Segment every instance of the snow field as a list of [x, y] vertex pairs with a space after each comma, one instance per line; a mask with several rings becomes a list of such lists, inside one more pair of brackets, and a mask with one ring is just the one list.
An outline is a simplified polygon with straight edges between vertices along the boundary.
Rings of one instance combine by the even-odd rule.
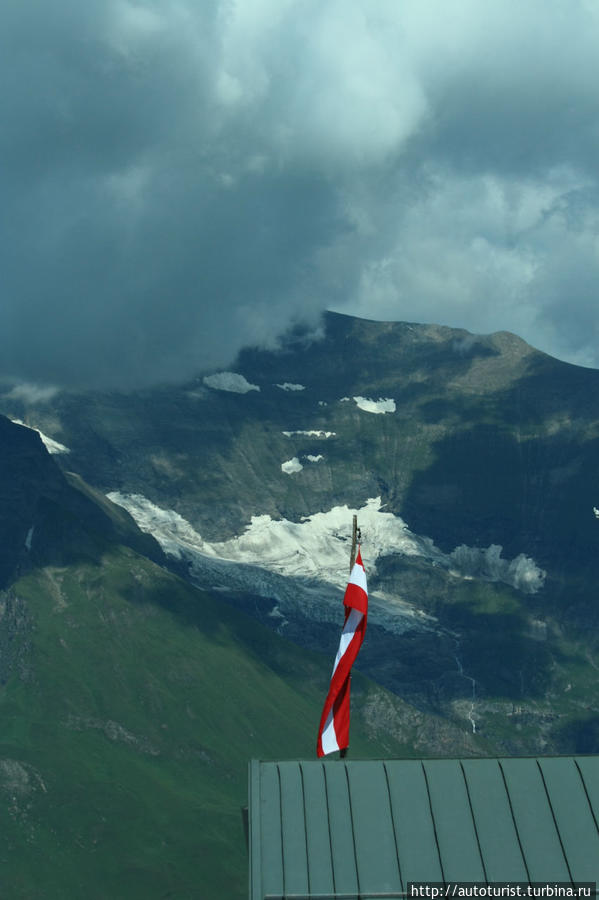
[[[364, 540], [363, 554], [367, 575], [375, 574], [377, 558], [393, 554], [425, 558], [445, 568], [454, 576], [504, 582], [528, 593], [534, 593], [542, 587], [545, 574], [529, 557], [521, 554], [513, 560], [502, 559], [499, 544], [483, 550], [462, 545], [449, 554], [441, 552], [430, 538], [414, 535], [401, 518], [383, 510], [380, 497], [370, 499], [358, 510], [344, 505], [306, 517], [299, 522], [272, 519], [267, 515], [254, 516], [241, 534], [220, 542], [208, 542], [178, 513], [160, 508], [143, 496], [111, 492], [107, 498], [127, 509], [142, 530], [153, 534], [168, 555], [189, 561], [192, 573], [199, 584], [252, 592], [276, 600], [284, 614], [299, 606], [301, 615], [309, 614], [320, 620], [338, 620], [339, 595], [347, 584], [352, 515], [357, 514]], [[382, 592], [371, 592], [372, 619], [390, 630], [400, 632], [422, 620], [422, 613], [405, 604], [399, 597]]]
[[46, 448], [50, 454], [67, 454], [71, 452], [69, 448], [50, 437], [46, 435], [38, 429], [28, 425], [24, 422], [18, 419], [10, 419], [14, 423], [25, 427], [37, 432]]
[[246, 393], [250, 391], [260, 391], [260, 387], [256, 385], [249, 383], [243, 375], [237, 373], [227, 372], [220, 372], [203, 378], [203, 383], [212, 389], [236, 393]]

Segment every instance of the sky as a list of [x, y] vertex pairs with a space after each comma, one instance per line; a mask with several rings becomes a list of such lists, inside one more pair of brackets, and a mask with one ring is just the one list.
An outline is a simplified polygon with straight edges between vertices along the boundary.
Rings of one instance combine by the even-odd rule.
[[187, 379], [201, 371], [227, 366], [244, 344], [274, 347], [285, 330], [302, 322], [316, 335], [325, 308], [374, 319], [446, 324], [478, 333], [509, 330], [559, 359], [599, 368], [599, 0], [238, 0], [4, 0], [0, 9], [0, 291], [0, 373], [43, 393], [49, 386], [126, 388]]

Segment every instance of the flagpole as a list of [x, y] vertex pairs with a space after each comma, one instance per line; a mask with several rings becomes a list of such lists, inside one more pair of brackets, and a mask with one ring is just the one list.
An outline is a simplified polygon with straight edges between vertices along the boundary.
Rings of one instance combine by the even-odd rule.
[[351, 574], [355, 561], [356, 557], [357, 541], [358, 532], [357, 521], [357, 515], [353, 515], [352, 532], [352, 540], [350, 556], [350, 574]]

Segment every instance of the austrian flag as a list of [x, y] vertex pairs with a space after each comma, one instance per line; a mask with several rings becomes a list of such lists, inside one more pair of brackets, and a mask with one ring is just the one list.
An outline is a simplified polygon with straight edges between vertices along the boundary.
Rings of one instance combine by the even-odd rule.
[[317, 746], [318, 758], [335, 751], [349, 747], [350, 696], [350, 676], [351, 668], [357, 656], [364, 637], [367, 620], [368, 598], [366, 577], [359, 548], [358, 554], [351, 572], [344, 598], [345, 614], [345, 621], [333, 670], [328, 694], [324, 705], [319, 728]]

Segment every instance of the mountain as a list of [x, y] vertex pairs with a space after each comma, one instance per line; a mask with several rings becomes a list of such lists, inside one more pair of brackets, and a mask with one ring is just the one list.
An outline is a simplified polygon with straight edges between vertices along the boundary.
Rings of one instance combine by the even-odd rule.
[[597, 695], [597, 521], [592, 512], [599, 496], [596, 465], [599, 430], [599, 372], [568, 365], [538, 352], [510, 333], [479, 336], [441, 326], [371, 322], [328, 313], [319, 337], [295, 331], [275, 350], [245, 349], [227, 372], [205, 373], [190, 383], [131, 393], [64, 392], [30, 405], [13, 393], [2, 398], [2, 411], [37, 428], [64, 448], [53, 458], [128, 510], [140, 526], [158, 540], [169, 562], [193, 584], [218, 589], [218, 596], [294, 641], [331, 657], [337, 641], [340, 593], [346, 574], [351, 513], [358, 512], [363, 531], [363, 553], [373, 596], [368, 638], [359, 660], [363, 670], [425, 716], [436, 716], [499, 753], [597, 750], [599, 742], [599, 699]]
[[[330, 659], [295, 646], [207, 592], [198, 589], [164, 567], [166, 558], [152, 537], [142, 534], [128, 514], [75, 476], [65, 477], [35, 431], [0, 418], [0, 528], [3, 549], [0, 597], [0, 827], [2, 835], [1, 897], [58, 900], [65, 897], [192, 898], [246, 897], [247, 863], [241, 813], [247, 797], [247, 763], [250, 758], [314, 756], [317, 724], [330, 675]], [[461, 745], [465, 753], [477, 753], [477, 744], [465, 729], [424, 714], [358, 675], [353, 681], [352, 755], [404, 755], [416, 751], [431, 753], [438, 744]]]

